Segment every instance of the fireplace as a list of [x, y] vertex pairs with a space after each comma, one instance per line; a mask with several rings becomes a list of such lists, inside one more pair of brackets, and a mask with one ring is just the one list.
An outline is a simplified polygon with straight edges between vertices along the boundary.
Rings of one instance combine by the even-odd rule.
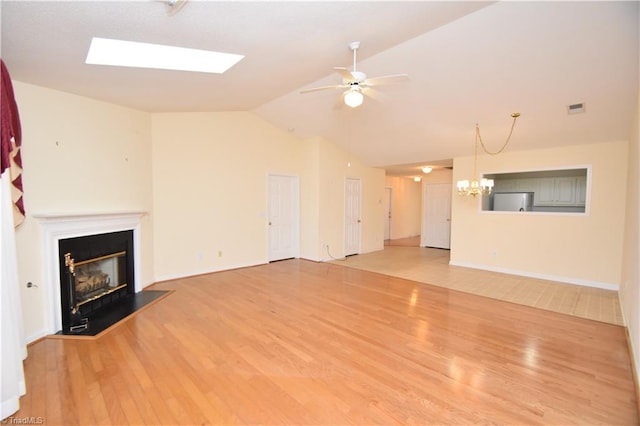
[[62, 327], [62, 333], [72, 333], [81, 332], [89, 328], [92, 321], [98, 321], [103, 316], [110, 315], [110, 311], [117, 309], [119, 303], [125, 303], [126, 298], [135, 294], [133, 230], [114, 232], [61, 239], [58, 241], [59, 247], [60, 295]]
[[[30, 342], [45, 336], [61, 334], [63, 329], [62, 324], [62, 298], [65, 293], [62, 289], [60, 284], [62, 273], [67, 267], [60, 260], [66, 252], [60, 252], [60, 241], [80, 237], [126, 231], [133, 231], [133, 280], [127, 283], [133, 282], [133, 289], [127, 291], [134, 291], [136, 295], [143, 293], [142, 264], [142, 231], [144, 227], [143, 223], [146, 213], [140, 212], [70, 214], [58, 213], [37, 213], [33, 215], [38, 221], [41, 229], [42, 245], [42, 286], [45, 315], [45, 327], [27, 338]], [[65, 311], [69, 306], [69, 298], [65, 303]], [[97, 321], [92, 321], [91, 326], [97, 326]], [[38, 287], [34, 287], [38, 292]]]

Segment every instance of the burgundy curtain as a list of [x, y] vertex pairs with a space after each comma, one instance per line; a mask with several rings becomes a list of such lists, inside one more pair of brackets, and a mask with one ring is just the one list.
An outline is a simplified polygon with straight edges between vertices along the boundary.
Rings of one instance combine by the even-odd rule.
[[4, 64], [1, 60], [1, 98], [0, 102], [1, 150], [0, 199], [0, 233], [2, 237], [0, 241], [0, 359], [1, 363], [0, 378], [0, 419], [5, 419], [19, 410], [21, 396], [26, 393], [23, 360], [27, 357], [20, 295], [15, 237], [15, 226], [24, 220], [24, 209], [22, 200], [21, 161], [20, 155], [21, 135], [20, 122], [10, 77]]
[[9, 167], [12, 186], [12, 196], [16, 211], [14, 221], [16, 225], [22, 222], [25, 212], [22, 194], [23, 190], [21, 174], [22, 168], [21, 154], [20, 151], [22, 139], [20, 120], [17, 105], [15, 100], [12, 82], [8, 71], [4, 62], [0, 58], [1, 74], [1, 89], [0, 114], [1, 120], [0, 124], [1, 134], [1, 167], [0, 174], [4, 174], [5, 170]]

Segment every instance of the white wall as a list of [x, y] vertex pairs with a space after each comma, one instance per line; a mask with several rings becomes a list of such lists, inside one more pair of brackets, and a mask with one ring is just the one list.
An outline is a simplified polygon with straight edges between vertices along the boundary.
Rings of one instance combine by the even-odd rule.
[[323, 244], [329, 244], [332, 257], [342, 257], [344, 252], [344, 190], [346, 177], [359, 178], [362, 183], [362, 253], [383, 249], [382, 209], [384, 170], [367, 167], [351, 155], [321, 138], [302, 140], [273, 126], [251, 112], [222, 112], [218, 113], [174, 113], [152, 114], [153, 156], [153, 194], [155, 278], [163, 280], [268, 262], [267, 203], [267, 177], [269, 173], [300, 176], [301, 257], [313, 260], [330, 260]]
[[625, 231], [621, 287], [619, 294], [623, 316], [629, 334], [632, 351], [632, 360], [635, 366], [636, 380], [636, 385], [640, 384], [640, 241], [640, 123], [640, 97], [639, 99], [629, 145], [625, 225]]
[[346, 178], [353, 178], [360, 179], [362, 188], [361, 219], [361, 240], [360, 253], [382, 250], [384, 246], [383, 202], [384, 198], [384, 170], [366, 166], [355, 157], [326, 140], [316, 139], [318, 154], [319, 215], [318, 220], [318, 257], [312, 256], [312, 260], [330, 260], [329, 254], [323, 248], [325, 244], [329, 245], [329, 251], [332, 257], [339, 258], [344, 256], [345, 226], [345, 188]]
[[[309, 183], [306, 167], [308, 159], [305, 143], [290, 134], [275, 127], [253, 114], [245, 112], [220, 112], [216, 113], [172, 113], [152, 114], [153, 155], [153, 189], [155, 276], [157, 281], [268, 262], [267, 178], [270, 173], [300, 176], [301, 194], [306, 194]], [[309, 209], [304, 205], [302, 212], [307, 213]], [[301, 232], [309, 229], [304, 225]]]
[[[506, 152], [496, 156], [482, 156], [478, 158], [478, 174], [487, 173], [525, 171], [581, 165], [590, 165], [592, 173], [591, 187], [587, 200], [587, 214], [579, 215], [529, 212], [524, 214], [501, 212], [481, 212], [478, 198], [453, 196], [451, 264], [468, 266], [614, 289], [619, 289], [624, 229], [625, 201], [627, 186], [627, 142], [609, 143], [570, 146], [532, 151]], [[454, 158], [454, 180], [469, 179], [473, 169], [473, 157]]]
[[301, 216], [303, 219], [301, 225], [301, 256], [307, 259], [314, 260], [320, 260], [320, 195], [319, 191], [320, 185], [320, 170], [319, 155], [321, 140], [317, 138], [314, 138], [304, 141], [303, 152], [303, 167], [306, 172], [303, 181], [304, 189], [301, 193]]
[[[23, 146], [22, 150], [23, 168], [24, 201], [27, 215], [24, 223], [17, 229], [16, 240], [26, 337], [30, 341], [43, 335], [45, 328], [45, 299], [47, 292], [43, 282], [43, 262], [40, 226], [34, 215], [53, 214], [80, 214], [126, 212], [151, 212], [151, 139], [149, 114], [57, 91], [18, 82], [13, 82], [23, 130]], [[142, 218], [141, 232], [143, 248], [142, 268], [143, 286], [153, 282], [152, 215], [148, 214]], [[26, 282], [31, 282], [38, 287], [26, 288]]]

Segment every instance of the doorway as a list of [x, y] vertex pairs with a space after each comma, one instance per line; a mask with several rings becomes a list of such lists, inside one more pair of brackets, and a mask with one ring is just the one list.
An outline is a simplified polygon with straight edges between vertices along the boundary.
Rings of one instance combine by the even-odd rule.
[[269, 175], [268, 182], [268, 262], [299, 257], [299, 178], [296, 176], [276, 175]]
[[361, 224], [361, 180], [353, 178], [346, 178], [345, 187], [345, 238], [344, 247], [345, 251], [344, 255], [348, 256], [360, 253]]
[[384, 218], [384, 240], [387, 241], [391, 240], [391, 227], [392, 205], [392, 187], [385, 187], [385, 201], [384, 207], [385, 205]]
[[421, 246], [448, 249], [450, 249], [451, 217], [451, 196], [452, 186], [449, 182], [444, 184], [425, 184], [423, 196], [423, 210], [424, 214], [423, 219], [421, 237]]

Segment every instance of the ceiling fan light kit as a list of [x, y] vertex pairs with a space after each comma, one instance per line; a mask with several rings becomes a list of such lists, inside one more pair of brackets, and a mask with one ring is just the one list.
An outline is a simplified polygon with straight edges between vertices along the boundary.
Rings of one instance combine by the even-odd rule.
[[348, 106], [354, 108], [359, 106], [363, 103], [364, 97], [358, 88], [350, 88], [344, 95], [344, 103]]
[[354, 41], [349, 44], [349, 48], [353, 53], [353, 68], [351, 71], [343, 67], [334, 67], [334, 69], [343, 79], [342, 84], [318, 87], [302, 90], [301, 94], [322, 90], [333, 89], [346, 89], [343, 93], [343, 100], [346, 105], [355, 108], [359, 106], [363, 103], [365, 94], [362, 90], [370, 87], [375, 86], [389, 82], [393, 80], [402, 81], [407, 79], [409, 75], [403, 74], [396, 74], [368, 79], [366, 73], [357, 70], [357, 51], [360, 46], [360, 41]]

